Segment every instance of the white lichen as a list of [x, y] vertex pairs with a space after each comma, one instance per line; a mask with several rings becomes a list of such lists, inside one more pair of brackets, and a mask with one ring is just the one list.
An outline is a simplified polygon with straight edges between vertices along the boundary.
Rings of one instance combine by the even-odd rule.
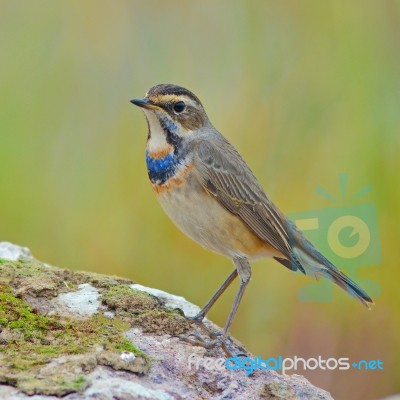
[[74, 314], [78, 314], [82, 316], [91, 316], [97, 312], [101, 304], [99, 298], [100, 294], [96, 288], [89, 284], [85, 283], [78, 286], [79, 290], [71, 292], [65, 293], [60, 294], [54, 301], [60, 305], [64, 307]]

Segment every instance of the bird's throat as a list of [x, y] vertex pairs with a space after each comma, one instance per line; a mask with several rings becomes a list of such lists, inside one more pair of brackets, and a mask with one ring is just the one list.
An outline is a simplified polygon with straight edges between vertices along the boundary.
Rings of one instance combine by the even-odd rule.
[[172, 151], [161, 158], [153, 158], [146, 149], [146, 162], [150, 181], [154, 184], [162, 185], [175, 175], [177, 169], [180, 165], [180, 158], [176, 156], [175, 152]]

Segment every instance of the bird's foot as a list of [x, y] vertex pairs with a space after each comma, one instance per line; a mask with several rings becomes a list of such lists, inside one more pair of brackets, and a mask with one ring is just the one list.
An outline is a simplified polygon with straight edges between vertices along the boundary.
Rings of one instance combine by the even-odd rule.
[[[228, 358], [238, 356], [246, 356], [245, 350], [237, 346], [229, 336], [225, 333], [218, 332], [207, 327], [204, 321], [205, 316], [201, 314], [198, 314], [194, 317], [185, 317], [190, 321], [196, 324], [205, 334], [209, 339], [203, 338], [200, 334], [196, 333], [192, 333], [188, 335], [182, 335], [177, 337], [181, 340], [194, 346], [198, 346], [203, 347], [208, 350], [214, 349], [218, 346], [220, 346]], [[239, 348], [239, 352], [237, 351]]]
[[207, 349], [211, 349], [213, 348], [220, 343], [218, 339], [213, 339], [207, 340], [203, 338], [200, 335], [193, 333], [186, 336], [179, 336], [179, 339], [194, 346], [198, 346], [203, 347]]
[[[181, 336], [179, 337], [181, 338], [189, 343], [195, 344], [198, 343], [199, 345], [204, 344], [202, 347], [208, 348], [212, 348], [214, 346], [218, 343], [218, 339], [221, 335], [221, 333], [215, 331], [206, 326], [204, 322], [204, 316], [199, 314], [194, 317], [187, 317], [188, 320], [196, 324], [211, 340], [205, 340], [198, 334], [193, 333], [187, 336]], [[192, 336], [196, 339], [190, 339], [188, 336]]]
[[205, 339], [197, 334], [193, 333], [186, 336], [180, 336], [179, 339], [194, 346], [198, 346], [203, 347], [208, 350], [212, 350], [218, 346], [221, 346], [222, 350], [223, 350], [227, 357], [234, 357], [234, 353], [230, 350], [231, 344], [229, 338], [223, 335], [219, 334], [212, 333], [209, 340]]
[[204, 324], [203, 320], [204, 322], [205, 315], [200, 312], [201, 313], [199, 313], [193, 317], [187, 317], [186, 315], [186, 319], [187, 319], [192, 322], [199, 324]]

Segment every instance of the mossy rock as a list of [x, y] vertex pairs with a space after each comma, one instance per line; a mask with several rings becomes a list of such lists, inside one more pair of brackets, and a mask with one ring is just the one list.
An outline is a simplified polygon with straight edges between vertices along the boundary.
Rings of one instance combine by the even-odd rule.
[[[33, 308], [26, 299], [36, 298], [46, 301], [60, 293], [73, 290], [80, 282], [91, 282], [92, 278], [91, 274], [77, 273], [48, 266], [35, 261], [0, 262], [0, 382], [12, 385], [30, 395], [41, 394], [62, 396], [72, 392], [82, 391], [91, 383], [85, 376], [98, 365], [106, 365], [116, 369], [120, 369], [138, 373], [146, 373], [150, 367], [150, 359], [125, 338], [124, 333], [130, 328], [130, 324], [118, 317], [109, 318], [98, 312], [86, 318], [63, 316], [54, 312], [43, 315]], [[113, 286], [116, 282], [109, 278], [110, 285], [105, 287]], [[100, 281], [98, 274], [94, 280]]]

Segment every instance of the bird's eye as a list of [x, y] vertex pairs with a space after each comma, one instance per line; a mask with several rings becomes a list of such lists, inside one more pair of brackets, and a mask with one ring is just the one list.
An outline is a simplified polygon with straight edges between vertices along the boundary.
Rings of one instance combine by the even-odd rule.
[[174, 104], [173, 108], [176, 113], [181, 113], [185, 108], [185, 103], [182, 101], [178, 101], [178, 102]]

